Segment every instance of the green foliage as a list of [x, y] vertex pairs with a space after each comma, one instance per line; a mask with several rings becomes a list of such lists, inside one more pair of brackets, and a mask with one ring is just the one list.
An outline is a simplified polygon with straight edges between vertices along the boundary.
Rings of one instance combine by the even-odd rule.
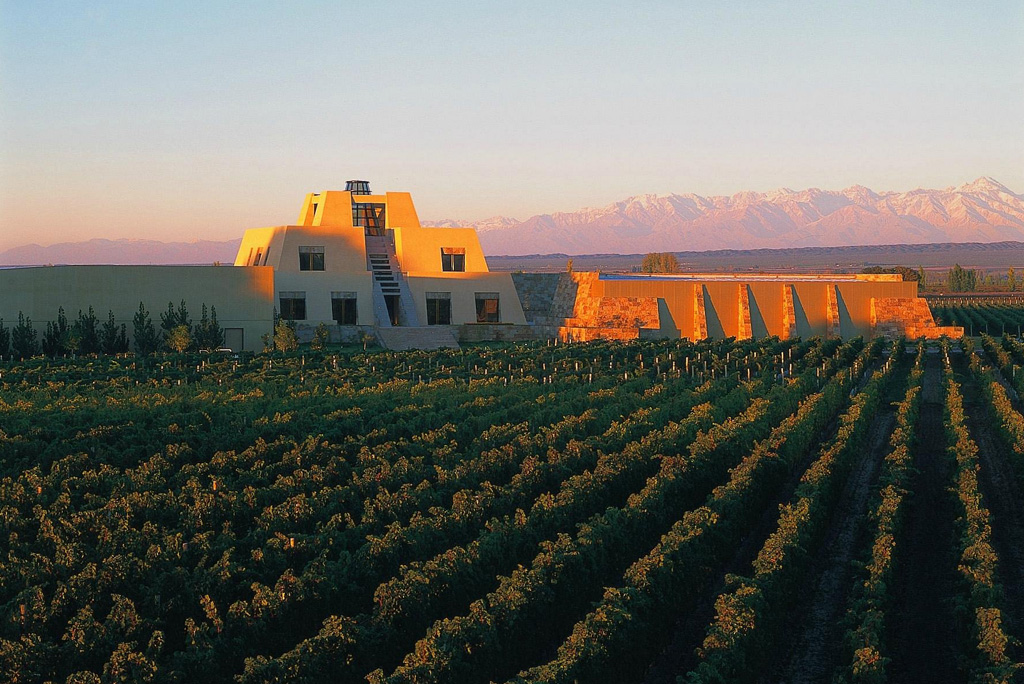
[[[865, 367], [879, 363], [881, 342], [761, 339], [738, 341], [644, 341], [547, 346], [539, 343], [420, 352], [331, 353], [317, 350], [194, 360], [92, 358], [79, 361], [39, 359], [4, 365], [0, 401], [0, 520], [6, 545], [0, 560], [0, 668], [30, 681], [222, 681], [463, 682], [505, 681], [527, 666], [515, 682], [636, 681], [682, 615], [707, 600], [738, 545], [815, 453], [818, 457], [786, 510], [806, 513], [783, 516], [755, 576], [733, 578], [717, 604], [723, 627], [705, 650], [735, 652], [748, 660], [721, 660], [721, 673], [738, 663], [757, 669], [778, 635], [778, 622], [820, 531], [875, 405], [868, 398], [894, 374], [890, 363], [851, 399]], [[975, 614], [981, 648], [999, 658], [1004, 617], [990, 610]], [[857, 666], [867, 671], [884, 657], [884, 645], [858, 653]], [[909, 438], [913, 407], [908, 404], [894, 431]]]
[[194, 344], [188, 327], [184, 325], [178, 325], [169, 332], [165, 339], [166, 346], [171, 350], [181, 354], [188, 350]]
[[314, 350], [321, 351], [325, 349], [329, 341], [329, 331], [326, 325], [321, 322], [316, 327], [311, 344], [311, 348]]
[[32, 324], [31, 319], [25, 316], [19, 310], [19, 318], [18, 325], [11, 331], [11, 348], [13, 356], [22, 360], [29, 358], [39, 353], [39, 346], [37, 340], [37, 333]]
[[11, 331], [4, 326], [3, 319], [0, 317], [0, 362], [9, 353], [10, 347]]
[[136, 353], [143, 356], [147, 356], [153, 354], [159, 348], [159, 338], [149, 314], [145, 308], [144, 304], [140, 302], [138, 311], [133, 318], [133, 340]]
[[101, 326], [99, 334], [100, 351], [105, 354], [112, 355], [128, 352], [129, 344], [125, 324], [117, 324], [114, 316], [113, 311], [109, 311], [107, 321]]
[[82, 354], [95, 354], [102, 351], [99, 329], [99, 321], [91, 305], [86, 314], [79, 310], [77, 318], [72, 327], [67, 345], [69, 349], [76, 350]]
[[923, 276], [924, 272], [922, 267], [917, 270], [904, 266], [887, 267], [874, 266], [864, 268], [861, 272], [865, 274], [898, 274], [902, 276], [902, 280], [906, 282], [909, 281], [918, 282], [924, 285], [924, 280]]
[[643, 259], [641, 266], [641, 271], [645, 273], [675, 273], [679, 271], [679, 265], [678, 260], [674, 253], [648, 253]]
[[165, 337], [173, 330], [180, 326], [184, 326], [191, 335], [192, 329], [192, 321], [189, 316], [186, 306], [185, 300], [182, 300], [176, 310], [173, 303], [169, 301], [167, 311], [161, 314], [161, 328]]
[[283, 352], [289, 352], [298, 349], [298, 339], [293, 322], [289, 321], [279, 321], [275, 327], [273, 343], [276, 350]]
[[53, 357], [65, 355], [69, 351], [68, 344], [70, 333], [70, 327], [63, 307], [59, 307], [57, 319], [55, 322], [48, 322], [42, 340], [42, 350], [45, 355]]
[[948, 272], [947, 281], [947, 285], [950, 291], [955, 292], [970, 292], [977, 290], [978, 278], [978, 274], [976, 271], [962, 268], [959, 264], [955, 264], [953, 268]]
[[205, 302], [202, 306], [202, 313], [200, 321], [196, 327], [194, 333], [194, 346], [201, 350], [215, 350], [224, 346], [224, 333], [217, 320], [216, 308], [211, 306], [209, 314]]

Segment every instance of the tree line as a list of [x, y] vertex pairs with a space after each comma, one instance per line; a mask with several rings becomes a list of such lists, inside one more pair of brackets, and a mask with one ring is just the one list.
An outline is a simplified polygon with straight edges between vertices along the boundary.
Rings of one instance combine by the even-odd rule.
[[76, 320], [70, 322], [63, 307], [59, 308], [56, 319], [47, 323], [41, 339], [30, 317], [19, 311], [17, 326], [6, 328], [0, 317], [0, 358], [10, 355], [20, 360], [43, 354], [52, 358], [69, 356], [99, 354], [113, 355], [130, 352], [132, 345], [137, 354], [147, 356], [161, 350], [181, 353], [222, 347], [224, 343], [224, 332], [217, 320], [216, 308], [203, 303], [201, 319], [194, 325], [183, 299], [176, 309], [170, 301], [166, 312], [161, 313], [159, 331], [142, 302], [133, 318], [131, 344], [124, 323], [118, 324], [112, 310], [108, 312], [107, 320], [101, 323], [92, 305], [85, 312], [79, 310]]

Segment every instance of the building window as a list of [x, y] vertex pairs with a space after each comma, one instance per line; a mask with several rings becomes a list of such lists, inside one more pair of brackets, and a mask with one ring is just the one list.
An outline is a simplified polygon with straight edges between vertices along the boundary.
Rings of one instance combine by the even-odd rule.
[[325, 271], [324, 252], [324, 246], [299, 246], [299, 271]]
[[353, 216], [353, 226], [357, 227], [361, 226], [366, 228], [366, 234], [380, 236], [384, 235], [384, 231], [386, 224], [386, 205], [382, 203], [364, 203], [352, 202]]
[[279, 293], [280, 311], [280, 317], [284, 320], [306, 320], [306, 293], [303, 291], [282, 291]]
[[465, 272], [465, 248], [451, 248], [443, 247], [441, 250], [442, 271], [457, 272]]
[[427, 325], [451, 325], [451, 292], [426, 292]]
[[338, 325], [357, 325], [357, 296], [355, 292], [331, 292], [333, 318]]
[[499, 322], [499, 293], [495, 292], [475, 292], [477, 320], [478, 323], [494, 323]]
[[268, 246], [263, 261], [263, 265], [266, 266], [269, 258], [270, 250], [270, 246]]
[[247, 266], [252, 264], [252, 259], [254, 251], [251, 247], [250, 250], [246, 263]]
[[262, 254], [262, 248], [257, 248], [256, 250], [256, 254], [255, 259], [253, 263], [253, 265], [258, 266], [260, 265], [260, 261]]

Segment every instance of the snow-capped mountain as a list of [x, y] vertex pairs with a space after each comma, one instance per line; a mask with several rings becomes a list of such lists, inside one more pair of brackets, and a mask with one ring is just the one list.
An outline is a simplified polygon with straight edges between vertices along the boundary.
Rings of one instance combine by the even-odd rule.
[[[639, 195], [601, 208], [534, 216], [522, 222], [498, 216], [475, 224], [485, 253], [511, 255], [554, 253], [577, 254], [828, 246], [1024, 240], [1024, 198], [991, 178], [984, 177], [959, 187], [905, 192], [879, 192], [857, 185], [838, 191], [781, 189], [768, 192], [741, 192], [732, 196], [703, 197], [695, 194]], [[467, 225], [457, 221], [423, 223], [427, 225]]]

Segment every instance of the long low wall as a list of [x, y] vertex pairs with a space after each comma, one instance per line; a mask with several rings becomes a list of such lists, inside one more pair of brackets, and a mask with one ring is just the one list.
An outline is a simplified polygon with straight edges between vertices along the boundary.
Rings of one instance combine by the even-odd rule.
[[91, 306], [102, 323], [107, 320], [108, 312], [113, 311], [116, 322], [125, 324], [130, 338], [133, 330], [132, 322], [141, 302], [147, 309], [157, 329], [169, 302], [177, 306], [183, 299], [194, 323], [198, 323], [203, 305], [216, 307], [218, 322], [226, 330], [226, 342], [234, 348], [252, 351], [262, 349], [261, 335], [272, 331], [274, 303], [274, 269], [258, 267], [204, 266], [65, 266], [0, 269], [0, 317], [8, 329], [16, 324], [20, 313], [30, 318], [41, 339], [48, 322], [55, 321], [62, 306], [70, 322]]
[[597, 273], [564, 273], [555, 277], [551, 274], [518, 274], [514, 275], [528, 319], [540, 330], [555, 331], [560, 338], [591, 339], [598, 337], [681, 337], [690, 339], [773, 336], [782, 338], [818, 336], [844, 337], [906, 334], [912, 337], [961, 336], [962, 328], [937, 328], [925, 301], [917, 296], [917, 284], [891, 275], [790, 276], [774, 274], [768, 275], [693, 274], [682, 276], [605, 275]]

